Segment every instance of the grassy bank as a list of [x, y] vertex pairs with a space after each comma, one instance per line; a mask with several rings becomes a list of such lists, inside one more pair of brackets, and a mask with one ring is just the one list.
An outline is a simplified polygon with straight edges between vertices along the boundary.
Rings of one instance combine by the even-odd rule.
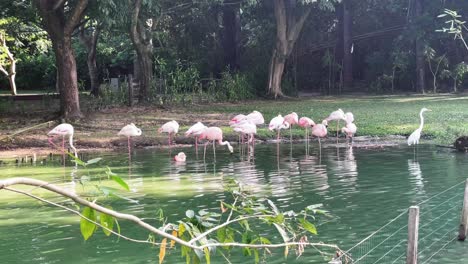
[[[133, 122], [142, 128], [144, 135], [136, 140], [137, 146], [157, 145], [166, 143], [166, 136], [157, 134], [157, 128], [164, 122], [174, 119], [180, 123], [183, 132], [196, 121], [201, 121], [210, 126], [222, 126], [226, 137], [232, 140], [236, 138], [233, 132], [227, 125], [229, 119], [233, 116], [240, 113], [246, 114], [253, 110], [258, 110], [264, 114], [266, 122], [278, 114], [285, 114], [295, 111], [301, 116], [307, 116], [318, 122], [327, 117], [329, 113], [339, 108], [353, 112], [355, 116], [355, 122], [358, 127], [358, 136], [384, 136], [397, 135], [406, 136], [419, 126], [419, 110], [423, 107], [429, 108], [433, 112], [426, 112], [423, 137], [442, 144], [451, 144], [459, 135], [468, 135], [468, 96], [441, 95], [437, 96], [345, 97], [323, 97], [293, 100], [271, 101], [251, 101], [234, 104], [228, 103], [204, 105], [194, 105], [187, 107], [176, 107], [169, 109], [157, 109], [153, 107], [115, 108], [99, 111], [88, 110], [86, 118], [75, 125], [76, 133], [76, 142], [79, 147], [97, 147], [104, 148], [125, 147], [126, 140], [115, 136], [119, 129], [127, 123]], [[49, 128], [45, 128], [19, 134], [12, 140], [4, 140], [0, 143], [2, 148], [14, 148], [47, 147], [47, 139], [45, 135]], [[48, 121], [38, 116], [30, 115], [19, 118], [10, 114], [0, 117], [0, 139], [21, 128], [42, 122]], [[264, 127], [258, 130], [259, 138], [264, 139], [274, 138], [275, 134]], [[185, 139], [180, 132], [177, 138], [177, 143], [191, 143], [191, 139]], [[303, 137], [304, 131], [299, 128], [294, 128], [293, 133], [296, 138]], [[336, 128], [336, 123], [331, 123], [329, 129], [332, 136]]]
[[[214, 111], [220, 113], [247, 113], [253, 110], [261, 111], [267, 121], [278, 114], [286, 114], [293, 111], [297, 112], [300, 116], [307, 116], [318, 122], [327, 117], [329, 113], [339, 108], [353, 112], [355, 117], [355, 122], [358, 127], [358, 135], [375, 136], [401, 135], [406, 137], [419, 126], [419, 112], [422, 107], [427, 107], [433, 111], [425, 113], [425, 125], [423, 131], [423, 137], [433, 139], [437, 142], [451, 144], [459, 135], [468, 135], [468, 96], [456, 96], [448, 95], [444, 96], [408, 96], [378, 97], [349, 97], [331, 98], [323, 97], [312, 99], [288, 101], [259, 101], [233, 105], [198, 106], [195, 111], [208, 114]], [[328, 130], [336, 130], [336, 124], [332, 122]], [[300, 129], [296, 129], [294, 134], [303, 135]], [[272, 134], [262, 130], [261, 134], [272, 136]]]

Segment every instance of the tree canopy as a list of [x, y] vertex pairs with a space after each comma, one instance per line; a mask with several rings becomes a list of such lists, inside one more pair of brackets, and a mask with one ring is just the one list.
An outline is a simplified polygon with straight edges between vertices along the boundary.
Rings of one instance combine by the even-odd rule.
[[[17, 62], [17, 90], [58, 90], [62, 95], [62, 114], [77, 107], [68, 108], [78, 89], [92, 90], [94, 95], [99, 96], [99, 87], [109, 83], [110, 77], [125, 80], [127, 74], [134, 74], [139, 101], [143, 103], [167, 103], [176, 100], [188, 100], [186, 94], [202, 93], [217, 100], [239, 100], [254, 96], [269, 97], [294, 96], [301, 92], [321, 94], [361, 93], [456, 92], [463, 90], [465, 79], [464, 63], [467, 59], [466, 41], [453, 41], [454, 31], [440, 31], [451, 26], [445, 22], [450, 15], [443, 10], [456, 10], [452, 21], [464, 21], [468, 11], [468, 3], [464, 1], [390, 0], [378, 1], [368, 0], [322, 1], [286, 0], [264, 1], [259, 0], [239, 1], [226, 0], [189, 2], [183, 1], [147, 0], [90, 2], [74, 1], [16, 0], [11, 3], [2, 3], [0, 29], [6, 36], [6, 43]], [[57, 66], [66, 62], [61, 56], [70, 57], [73, 53], [77, 68]], [[63, 43], [62, 36], [70, 39], [70, 50], [61, 51], [56, 43]], [[455, 37], [464, 40], [466, 25], [454, 24], [461, 29]], [[9, 90], [8, 79], [1, 77], [0, 89]], [[2, 65], [9, 66], [3, 58]], [[63, 75], [64, 81], [56, 79]]]

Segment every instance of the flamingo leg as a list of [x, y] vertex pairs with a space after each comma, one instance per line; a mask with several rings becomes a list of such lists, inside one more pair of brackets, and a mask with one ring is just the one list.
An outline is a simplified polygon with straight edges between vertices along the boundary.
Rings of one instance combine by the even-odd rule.
[[196, 154], [197, 156], [198, 154], [198, 136], [196, 136], [195, 139]]
[[206, 148], [209, 142], [208, 140], [204, 145], [204, 160], [205, 162], [206, 154]]
[[292, 145], [292, 126], [290, 126], [289, 130], [290, 128], [290, 141]]
[[338, 138], [339, 134], [338, 136], [339, 128], [339, 119], [337, 122], [337, 131], [336, 129], [337, 140], [338, 142]]
[[64, 144], [65, 146], [64, 140], [64, 136], [62, 136], [62, 149], [63, 153], [65, 153], [65, 149]]
[[215, 141], [213, 141], [213, 146], [214, 160], [216, 163], [216, 159], [215, 146]]
[[277, 142], [279, 142], [280, 138], [280, 131], [278, 128], [277, 133]]
[[131, 152], [131, 147], [130, 136], [128, 136], [128, 147], [129, 157]]

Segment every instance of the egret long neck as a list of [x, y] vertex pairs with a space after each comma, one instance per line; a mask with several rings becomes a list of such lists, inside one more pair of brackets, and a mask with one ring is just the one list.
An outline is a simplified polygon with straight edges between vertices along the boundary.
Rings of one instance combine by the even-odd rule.
[[73, 134], [70, 134], [69, 138], [69, 142], [70, 146], [74, 151], [74, 154], [77, 159], [78, 155], [77, 157], [77, 151], [73, 144]]
[[422, 130], [424, 124], [423, 111], [421, 111], [420, 114], [420, 123], [419, 130]]

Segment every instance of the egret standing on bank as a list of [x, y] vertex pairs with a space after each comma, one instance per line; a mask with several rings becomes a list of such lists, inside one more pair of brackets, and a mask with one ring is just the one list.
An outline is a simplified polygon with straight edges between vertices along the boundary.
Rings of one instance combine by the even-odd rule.
[[422, 108], [419, 114], [420, 118], [420, 124], [419, 128], [414, 131], [409, 137], [407, 142], [408, 144], [408, 146], [414, 145], [414, 149], [415, 149], [416, 149], [416, 145], [419, 144], [419, 140], [421, 136], [421, 133], [423, 128], [424, 122], [423, 113], [426, 111], [431, 111], [431, 110], [426, 108]]

